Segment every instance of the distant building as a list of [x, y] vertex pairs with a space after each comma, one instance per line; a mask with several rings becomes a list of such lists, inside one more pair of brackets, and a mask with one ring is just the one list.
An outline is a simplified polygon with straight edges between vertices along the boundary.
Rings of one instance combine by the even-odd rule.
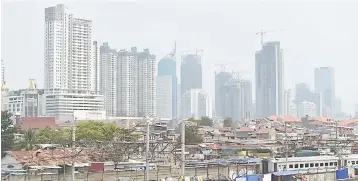
[[291, 103], [290, 106], [290, 114], [292, 115], [289, 115], [297, 118], [298, 116], [298, 111], [297, 107], [295, 103]]
[[44, 93], [42, 89], [38, 89], [34, 80], [35, 79], [30, 79], [29, 82], [27, 89], [23, 89], [16, 91], [4, 92], [4, 93], [2, 97], [2, 111], [7, 110], [14, 115], [19, 115], [23, 117], [35, 117], [42, 116], [45, 114], [44, 109], [44, 100], [43, 93]]
[[291, 99], [291, 90], [289, 89], [287, 90], [285, 90], [284, 93], [284, 114], [285, 116], [289, 116], [291, 115], [290, 108], [292, 102]]
[[358, 118], [358, 102], [356, 105], [355, 103], [354, 114], [355, 116], [353, 117]]
[[253, 108], [254, 110], [252, 103], [252, 82], [248, 80], [241, 80], [241, 85], [243, 90], [243, 94], [244, 104], [243, 103], [244, 111], [244, 115], [245, 119], [250, 119], [254, 118], [254, 113]]
[[104, 110], [104, 97], [98, 94], [99, 88], [99, 62], [98, 47], [97, 43], [92, 41], [92, 21], [86, 19], [76, 18], [72, 12], [63, 4], [61, 4], [51, 7], [45, 8], [44, 45], [44, 98], [45, 112], [46, 116], [52, 116], [61, 121], [73, 120], [73, 111], [78, 110]]
[[325, 107], [323, 110], [323, 116], [330, 118], [331, 118], [331, 114], [335, 107], [334, 105], [335, 99], [335, 84], [334, 69], [331, 67], [320, 67], [315, 69], [315, 92], [320, 93], [322, 93], [322, 102]]
[[130, 51], [124, 50], [120, 50], [118, 54], [117, 87], [117, 116], [135, 116], [144, 117], [142, 116], [155, 117], [156, 115], [156, 78], [155, 74], [156, 70], [156, 56], [150, 53], [148, 49], [144, 49], [143, 52], [137, 52], [137, 47], [132, 47]]
[[165, 118], [169, 119], [173, 118], [173, 110], [174, 112], [173, 105], [173, 93], [174, 91], [172, 89], [177, 86], [173, 86], [173, 80], [172, 76], [168, 75], [164, 75], [162, 76], [157, 76], [156, 84], [156, 97], [157, 111], [156, 113], [157, 117], [161, 118]]
[[182, 55], [182, 60], [180, 69], [181, 71], [181, 95], [185, 94], [188, 90], [195, 89], [202, 89], [202, 71], [201, 58], [199, 55], [193, 54]]
[[282, 55], [282, 51], [283, 51], [280, 47], [280, 42], [274, 41], [276, 42], [268, 42], [263, 45], [262, 50], [258, 51], [255, 56], [256, 64], [255, 62], [256, 86], [256, 116], [260, 117], [264, 117], [274, 115], [282, 115], [284, 112], [284, 84], [283, 77], [284, 69]]
[[5, 82], [5, 67], [2, 59], [1, 62], [1, 81], [2, 83]]
[[221, 95], [226, 95], [220, 93], [223, 86], [229, 82], [232, 78], [232, 74], [228, 72], [219, 72], [219, 73], [215, 75], [215, 116], [218, 117], [223, 117], [225, 116], [224, 111], [225, 113], [225, 105], [221, 104], [224, 102], [221, 100], [226, 98]]
[[302, 102], [299, 107], [299, 118], [302, 118], [307, 116], [310, 117], [316, 117], [316, 105], [312, 102]]
[[298, 109], [300, 109], [299, 106], [300, 106], [302, 102], [313, 102], [316, 106], [316, 116], [321, 116], [323, 115], [322, 111], [323, 111], [322, 97], [322, 93], [318, 92], [312, 92], [309, 85], [305, 83], [298, 83], [300, 84], [296, 84], [295, 91], [296, 92], [295, 97], [295, 101], [294, 101], [297, 106]]
[[231, 79], [231, 80], [221, 87], [219, 94], [220, 94], [220, 103], [222, 111], [222, 116], [223, 118], [230, 117], [235, 123], [244, 122], [246, 117], [245, 112], [245, 107], [244, 109], [245, 102], [244, 95], [245, 97], [244, 90], [244, 89], [240, 80], [236, 79]]
[[201, 117], [206, 116], [211, 117], [211, 112], [209, 104], [210, 102], [208, 94], [203, 90], [201, 89], [192, 89], [185, 92], [182, 97], [181, 105], [182, 109], [181, 108], [182, 114], [182, 118], [186, 118], [193, 117], [198, 119]]
[[118, 90], [117, 92], [118, 75], [117, 77], [118, 70], [117, 57], [118, 53], [115, 49], [111, 49], [108, 43], [106, 41], [100, 48], [100, 70], [101, 70], [99, 74], [100, 78], [99, 79], [99, 93], [104, 96], [104, 104], [106, 112], [108, 116], [116, 116], [117, 114], [117, 96]]
[[[176, 70], [176, 62], [175, 57], [166, 57], [162, 59], [161, 59], [158, 64], [158, 76], [170, 76], [172, 80], [171, 79], [171, 84], [167, 85], [172, 87], [170, 88], [172, 92], [171, 95], [171, 103], [172, 105], [170, 106], [172, 110], [171, 111], [171, 117], [177, 117], [178, 115], [178, 82]], [[159, 109], [158, 106], [157, 109]], [[158, 99], [158, 94], [157, 97]]]

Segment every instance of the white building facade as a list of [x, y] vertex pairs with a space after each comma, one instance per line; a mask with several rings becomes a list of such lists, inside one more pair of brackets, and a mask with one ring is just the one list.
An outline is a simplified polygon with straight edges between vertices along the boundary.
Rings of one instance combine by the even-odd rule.
[[175, 86], [173, 86], [173, 81], [172, 76], [168, 75], [163, 75], [165, 76], [157, 76], [156, 83], [156, 103], [157, 108], [156, 113], [157, 117], [161, 118], [165, 118], [172, 119], [173, 117], [173, 103], [172, 105], [173, 99], [173, 94], [172, 96], [173, 90], [171, 89]]
[[199, 119], [204, 116], [211, 117], [211, 113], [209, 104], [210, 102], [208, 94], [203, 90], [201, 89], [191, 89], [187, 91], [182, 95], [181, 107], [183, 108], [181, 110], [182, 118], [188, 118], [192, 117], [196, 119]]
[[100, 94], [104, 96], [105, 108], [108, 116], [116, 116], [117, 114], [117, 61], [117, 57], [118, 53], [113, 48], [112, 50], [108, 44], [109, 43], [104, 43], [100, 48], [100, 71], [100, 91], [99, 89]]
[[298, 113], [299, 118], [301, 118], [307, 116], [312, 117], [316, 117], [316, 105], [312, 102], [307, 102], [305, 101], [301, 103], [299, 107], [299, 113], [298, 111], [299, 115]]
[[92, 39], [92, 21], [90, 20], [75, 18], [66, 6], [61, 4], [56, 6], [45, 9], [45, 13], [44, 62], [44, 72], [45, 78], [44, 82], [46, 107], [46, 116], [52, 116], [59, 119], [73, 113], [74, 110], [81, 110], [86, 109], [93, 110], [104, 109], [103, 103], [97, 101], [103, 101], [103, 96], [97, 95], [98, 83], [96, 76], [100, 72], [96, 72], [98, 63], [98, 47], [94, 47], [96, 50], [91, 49], [94, 45]]
[[2, 97], [2, 111], [8, 110], [13, 115], [19, 115], [23, 117], [34, 117], [43, 116], [45, 113], [43, 101], [44, 100], [43, 91], [43, 90], [37, 88], [35, 81], [31, 78], [29, 81], [28, 87], [25, 89], [19, 90], [17, 91], [3, 92]]
[[117, 68], [117, 116], [141, 116], [156, 117], [156, 75], [155, 77], [156, 69], [156, 59], [155, 55], [150, 54], [148, 49], [146, 49], [142, 52], [137, 52], [137, 47], [132, 47], [130, 51], [124, 50], [120, 50], [118, 54]]

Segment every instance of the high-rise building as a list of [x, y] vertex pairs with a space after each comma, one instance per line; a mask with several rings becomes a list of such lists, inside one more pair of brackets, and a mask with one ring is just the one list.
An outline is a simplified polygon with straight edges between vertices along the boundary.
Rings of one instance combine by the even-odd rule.
[[91, 20], [75, 18], [65, 5], [60, 4], [56, 6], [47, 8], [45, 10], [45, 44], [44, 48], [45, 54], [45, 90], [57, 90], [59, 89], [72, 91], [77, 90], [93, 91], [93, 75], [92, 50], [92, 24]]
[[355, 118], [358, 118], [358, 103], [356, 104], [355, 105], [354, 110], [354, 114]]
[[[84, 110], [103, 111], [103, 96], [96, 94], [96, 63], [95, 65], [92, 37], [92, 24], [91, 20], [75, 18], [65, 5], [61, 4], [57, 6], [46, 8], [45, 11], [44, 64], [44, 82], [46, 106], [46, 116], [54, 116], [56, 120], [63, 121], [58, 119], [67, 119], [72, 116], [73, 120], [73, 111], [78, 110]], [[78, 100], [82, 103], [75, 104]]]
[[196, 119], [199, 119], [204, 116], [211, 117], [211, 111], [209, 105], [210, 102], [208, 94], [203, 90], [201, 89], [190, 89], [192, 90], [188, 90], [183, 94], [181, 103], [182, 109], [181, 108], [182, 118], [188, 118], [192, 117]]
[[225, 97], [221, 97], [226, 94], [221, 94], [220, 91], [224, 85], [228, 83], [232, 78], [232, 74], [228, 72], [219, 72], [219, 73], [215, 75], [215, 114], [216, 112], [215, 116], [219, 117], [223, 117], [225, 116], [224, 111], [225, 113], [225, 106], [221, 103], [223, 103], [222, 99], [225, 99]]
[[96, 93], [100, 93], [101, 85], [100, 86], [101, 78], [101, 71], [102, 73], [101, 66], [101, 56], [100, 47], [97, 41], [95, 41], [93, 42], [92, 53], [92, 64], [95, 66], [92, 66], [93, 72], [92, 77], [94, 84], [93, 83], [94, 88], [92, 89], [94, 89]]
[[311, 102], [313, 102], [316, 106], [316, 116], [323, 116], [323, 110], [322, 95], [321, 93], [317, 93], [315, 92], [311, 95], [313, 95]]
[[336, 116], [342, 113], [342, 103], [341, 99], [336, 99], [334, 105], [334, 109], [333, 113], [334, 111], [334, 116]]
[[100, 69], [99, 73], [100, 77], [99, 85], [100, 89], [99, 90], [100, 94], [104, 96], [104, 104], [106, 112], [108, 116], [116, 116], [117, 114], [117, 57], [118, 53], [115, 49], [111, 49], [108, 43], [106, 41], [100, 48], [100, 66], [99, 64]]
[[173, 86], [173, 77], [170, 75], [164, 75], [160, 76], [157, 76], [156, 83], [156, 103], [157, 108], [156, 113], [157, 117], [162, 118], [172, 119], [173, 117], [173, 110], [174, 112], [173, 105], [173, 97], [177, 97], [172, 95], [174, 91], [172, 89], [176, 86]]
[[284, 93], [284, 115], [287, 116], [291, 116], [290, 107], [292, 102], [291, 99], [291, 90], [289, 89], [287, 90], [285, 90]]
[[331, 114], [334, 108], [335, 94], [335, 86], [334, 69], [331, 67], [320, 67], [315, 69], [315, 92], [323, 93], [322, 94], [322, 102], [324, 107], [326, 107], [323, 112], [324, 116], [331, 118]]
[[274, 41], [276, 42], [268, 42], [263, 45], [262, 50], [258, 51], [255, 56], [256, 61], [255, 65], [256, 83], [256, 115], [259, 117], [263, 117], [275, 115], [282, 115], [284, 112], [284, 85], [283, 76], [284, 70], [282, 56], [282, 51], [283, 51], [280, 47], [280, 42]]
[[316, 117], [316, 106], [313, 102], [309, 102], [303, 101], [305, 102], [301, 102], [299, 107], [299, 111], [298, 112], [299, 118], [302, 118], [307, 116], [312, 117]]
[[155, 78], [156, 66], [156, 59], [155, 55], [150, 54], [148, 49], [146, 49], [142, 52], [137, 52], [137, 47], [132, 47], [130, 51], [124, 50], [120, 50], [118, 54], [117, 77], [117, 106], [118, 112], [116, 113], [120, 116], [141, 116], [156, 117], [156, 82]]
[[181, 70], [181, 94], [187, 93], [185, 92], [192, 89], [202, 89], [202, 72], [201, 57], [198, 55], [192, 54], [182, 55]]
[[2, 84], [5, 80], [5, 68], [3, 60], [1, 60], [1, 82]]
[[240, 80], [243, 91], [243, 95], [244, 103], [243, 105], [244, 109], [244, 113], [245, 119], [249, 119], [253, 118], [254, 114], [253, 113], [252, 96], [252, 85], [251, 81], [247, 80]]
[[237, 79], [231, 79], [221, 87], [219, 91], [220, 99], [221, 113], [223, 118], [230, 117], [236, 123], [245, 121], [245, 110], [244, 106], [245, 102], [244, 96], [245, 96], [243, 87], [241, 81]]
[[[174, 57], [166, 57], [162, 59], [161, 59], [158, 64], [158, 76], [170, 76], [172, 80], [170, 82], [172, 83], [167, 85], [168, 86], [173, 86], [169, 89], [173, 92], [169, 95], [172, 95], [171, 100], [172, 105], [170, 107], [173, 109], [169, 112], [171, 112], [171, 118], [177, 117], [178, 115], [178, 97], [177, 92], [178, 88], [178, 83], [176, 71], [176, 61]], [[157, 102], [158, 100], [158, 95], [157, 97]], [[159, 107], [158, 105], [158, 109], [159, 111]], [[161, 115], [156, 115], [159, 116]]]

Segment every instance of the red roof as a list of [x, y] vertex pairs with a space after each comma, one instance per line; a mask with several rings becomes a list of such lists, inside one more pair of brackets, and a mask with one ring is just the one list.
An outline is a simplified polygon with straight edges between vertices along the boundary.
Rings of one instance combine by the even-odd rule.
[[55, 119], [56, 118], [50, 117], [24, 117], [20, 119], [20, 123], [19, 123], [22, 130], [35, 129], [39, 129], [49, 127], [56, 128], [60, 126], [56, 124]]
[[255, 130], [249, 127], [242, 127], [236, 130], [239, 132], [251, 132]]
[[[284, 122], [301, 122], [300, 120], [293, 116], [281, 116]], [[273, 121], [278, 121], [277, 117], [278, 119], [278, 116], [276, 115], [274, 115], [267, 118]]]
[[95, 161], [100, 161], [100, 154], [92, 149], [84, 148], [77, 148], [74, 150], [71, 148], [60, 148], [52, 150], [42, 150], [42, 149], [27, 151], [10, 151], [8, 154], [15, 159], [20, 162], [25, 166], [48, 166], [61, 165], [68, 164], [68, 165], [72, 164], [72, 160], [71, 155], [77, 154], [74, 161], [76, 164], [87, 163]]
[[339, 122], [338, 125], [341, 126], [346, 126], [353, 123], [358, 123], [358, 118], [356, 118], [354, 119], [344, 120]]

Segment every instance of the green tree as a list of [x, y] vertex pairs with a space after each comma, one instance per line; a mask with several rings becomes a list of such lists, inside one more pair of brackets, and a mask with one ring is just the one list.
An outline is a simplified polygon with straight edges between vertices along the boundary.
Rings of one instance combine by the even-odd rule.
[[15, 150], [19, 150], [23, 149], [28, 150], [32, 150], [34, 149], [34, 145], [37, 144], [36, 131], [35, 129], [29, 129], [25, 131], [21, 139], [16, 142], [14, 148]]
[[64, 129], [58, 129], [49, 127], [45, 127], [47, 128], [39, 129], [36, 134], [37, 142], [40, 144], [59, 144], [65, 146], [70, 144], [71, 142], [71, 129], [66, 128], [68, 129], [62, 128]]
[[224, 119], [224, 127], [232, 127], [233, 125], [233, 123], [232, 118], [228, 117]]
[[98, 121], [89, 121], [87, 122], [82, 122], [77, 125], [76, 132], [76, 140], [85, 141], [112, 141], [115, 139], [116, 135], [118, 132], [118, 128], [115, 124], [109, 123], [105, 123]]
[[[186, 124], [185, 129], [185, 143], [186, 145], [190, 145], [202, 143], [203, 139], [202, 138], [200, 134], [199, 136], [199, 131], [198, 129], [199, 127], [195, 125]], [[177, 142], [181, 142], [181, 135], [180, 135], [177, 140]], [[180, 125], [179, 126], [180, 128]]]
[[204, 116], [202, 117], [201, 118], [198, 123], [199, 126], [213, 126], [213, 120], [211, 118]]
[[11, 150], [14, 144], [14, 136], [16, 129], [13, 124], [13, 121], [10, 119], [12, 115], [7, 111], [2, 111], [1, 114], [1, 152], [2, 158], [5, 154], [5, 151], [7, 151]]

